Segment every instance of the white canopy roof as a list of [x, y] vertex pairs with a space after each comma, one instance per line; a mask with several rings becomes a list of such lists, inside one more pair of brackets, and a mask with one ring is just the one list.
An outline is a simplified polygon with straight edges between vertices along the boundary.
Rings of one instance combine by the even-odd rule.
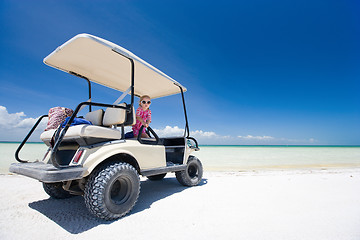
[[133, 59], [135, 67], [134, 79], [134, 92], [135, 96], [149, 95], [152, 98], [156, 98], [175, 94], [181, 92], [179, 85], [185, 93], [186, 89], [173, 79], [127, 50], [115, 44], [101, 38], [87, 34], [79, 34], [74, 37], [59, 47], [44, 59], [44, 63], [48, 65], [66, 72], [72, 72], [88, 78], [90, 81], [124, 92], [131, 86], [131, 61], [125, 57]]

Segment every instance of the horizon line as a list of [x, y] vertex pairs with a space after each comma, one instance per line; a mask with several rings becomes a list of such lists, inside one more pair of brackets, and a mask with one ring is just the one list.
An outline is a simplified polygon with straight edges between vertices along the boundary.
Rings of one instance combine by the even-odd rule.
[[[291, 147], [360, 147], [360, 145], [352, 144], [327, 144], [329, 145], [321, 144], [270, 144], [266, 145], [262, 144], [199, 144], [199, 146], [206, 147], [214, 147], [219, 146], [223, 147], [230, 146], [228, 147], [235, 146], [247, 146], [252, 147], [250, 146], [257, 147], [270, 147], [274, 146]], [[0, 143], [9, 143], [20, 144], [23, 142], [21, 141], [0, 141]], [[30, 142], [31, 141], [25, 143], [34, 144], [40, 144], [44, 142], [36, 142], [38, 141]]]

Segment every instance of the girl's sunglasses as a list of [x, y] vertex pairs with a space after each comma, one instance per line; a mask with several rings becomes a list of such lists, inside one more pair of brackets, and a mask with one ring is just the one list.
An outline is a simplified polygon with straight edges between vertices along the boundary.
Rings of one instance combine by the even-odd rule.
[[147, 101], [146, 103], [146, 101], [142, 101], [142, 104], [151, 104], [151, 101]]

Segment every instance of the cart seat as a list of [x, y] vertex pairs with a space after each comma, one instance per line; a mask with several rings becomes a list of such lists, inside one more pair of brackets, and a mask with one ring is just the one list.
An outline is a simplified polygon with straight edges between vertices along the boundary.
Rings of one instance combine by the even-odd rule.
[[[78, 144], [82, 146], [113, 140], [121, 139], [121, 130], [111, 127], [114, 126], [126, 124], [132, 125], [134, 121], [129, 121], [130, 115], [133, 120], [133, 113], [127, 114], [125, 109], [113, 108], [107, 108], [105, 112], [99, 110], [92, 112], [88, 113], [84, 118], [90, 121], [95, 125], [89, 125], [83, 124], [69, 127], [63, 139], [63, 142], [73, 142]], [[40, 137], [43, 142], [50, 147], [50, 142], [56, 130], [54, 129], [47, 131], [43, 132]], [[104, 126], [99, 126], [101, 124]]]
[[[81, 146], [93, 144], [106, 141], [120, 139], [121, 137], [121, 133], [118, 129], [114, 129], [100, 126], [81, 124], [83, 125], [70, 126], [63, 139], [63, 142], [75, 142]], [[50, 142], [52, 137], [56, 130], [53, 129], [48, 131], [43, 132], [40, 137], [43, 142], [50, 147]]]

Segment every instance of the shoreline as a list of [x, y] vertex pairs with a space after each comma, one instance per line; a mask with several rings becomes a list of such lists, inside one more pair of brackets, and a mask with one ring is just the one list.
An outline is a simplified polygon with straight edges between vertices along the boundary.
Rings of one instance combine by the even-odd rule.
[[[346, 147], [308, 146], [304, 147], [298, 146], [243, 146], [201, 146], [201, 151], [192, 153], [195, 157], [199, 158], [203, 165], [205, 171], [247, 171], [267, 169], [306, 169], [310, 168], [321, 169], [325, 168], [360, 167], [360, 147]], [[16, 150], [19, 145], [12, 143], [4, 143], [0, 145], [0, 151], [2, 154], [0, 157], [0, 173], [8, 173], [8, 169], [11, 163], [17, 163], [14, 156]], [[33, 143], [24, 146], [19, 155], [20, 159], [25, 160], [33, 161], [42, 159], [47, 149], [46, 145], [42, 143]]]

